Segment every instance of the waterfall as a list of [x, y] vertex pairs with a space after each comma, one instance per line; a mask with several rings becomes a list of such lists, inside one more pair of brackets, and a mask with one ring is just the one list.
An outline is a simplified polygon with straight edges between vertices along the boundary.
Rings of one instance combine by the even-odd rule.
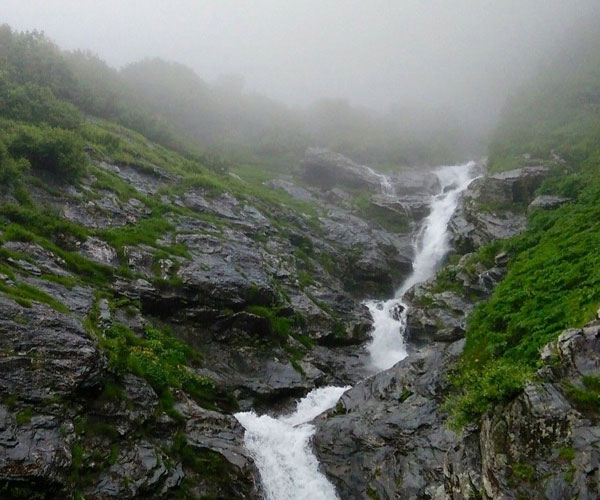
[[395, 188], [391, 181], [389, 177], [383, 174], [378, 173], [369, 167], [365, 165], [362, 166], [374, 176], [378, 178], [380, 183], [381, 194], [392, 197], [396, 196]]
[[449, 250], [447, 226], [463, 191], [467, 188], [474, 178], [473, 174], [475, 163], [472, 161], [461, 165], [440, 167], [435, 172], [441, 185], [440, 193], [432, 198], [430, 205], [430, 212], [421, 226], [414, 243], [415, 255], [412, 272], [397, 291], [394, 298], [386, 301], [367, 301], [366, 304], [370, 311], [374, 321], [374, 329], [372, 333], [372, 340], [368, 347], [372, 366], [376, 370], [388, 369], [407, 355], [404, 338], [404, 333], [406, 326], [408, 306], [401, 300], [405, 293], [414, 285], [433, 277], [443, 258]]
[[318, 462], [310, 448], [310, 439], [314, 433], [314, 426], [307, 424], [321, 413], [335, 405], [341, 396], [350, 387], [326, 387], [313, 390], [298, 403], [294, 413], [280, 418], [274, 418], [267, 415], [258, 416], [253, 412], [238, 413], [235, 416], [245, 429], [245, 445], [253, 457], [259, 470], [267, 500], [327, 500], [338, 499], [335, 488], [319, 470]]
[[[326, 387], [313, 390], [304, 398], [298, 402], [294, 413], [276, 418], [266, 415], [259, 416], [252, 412], [239, 413], [235, 416], [245, 429], [245, 445], [255, 461], [260, 473], [267, 500], [339, 500], [334, 487], [319, 470], [319, 464], [310, 447], [310, 441], [315, 429], [309, 422], [323, 412], [334, 406], [342, 395], [350, 387]], [[398, 290], [394, 298], [387, 301], [371, 301], [365, 302], [373, 318], [372, 342], [368, 346], [373, 368], [378, 371], [389, 368], [407, 355], [403, 336], [407, 319], [407, 305], [401, 300], [404, 293], [412, 286], [433, 276], [448, 249], [447, 225], [456, 207], [461, 194], [473, 179], [473, 161], [462, 165], [441, 167], [435, 171], [441, 186], [440, 193], [431, 200], [430, 214], [425, 220], [415, 240], [415, 258], [413, 264], [413, 271]], [[395, 196], [393, 186], [387, 177], [371, 171], [380, 178], [382, 194]]]

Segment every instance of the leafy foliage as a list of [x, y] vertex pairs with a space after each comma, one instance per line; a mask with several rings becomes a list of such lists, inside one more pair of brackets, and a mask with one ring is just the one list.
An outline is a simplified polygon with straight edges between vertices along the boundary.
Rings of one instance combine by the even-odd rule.
[[79, 135], [71, 131], [42, 125], [36, 127], [32, 126], [21, 125], [15, 129], [8, 149], [14, 158], [27, 158], [32, 168], [37, 169], [66, 180], [76, 180], [84, 173], [87, 162], [83, 149], [83, 143]]
[[[526, 380], [531, 379], [539, 365], [539, 350], [567, 328], [581, 326], [592, 318], [600, 303], [600, 254], [597, 250], [600, 244], [600, 103], [600, 77], [597, 54], [582, 51], [583, 57], [574, 57], [578, 70], [561, 60], [553, 68], [552, 79], [545, 73], [509, 106], [491, 148], [491, 163], [494, 170], [501, 170], [510, 166], [524, 153], [551, 157], [553, 151], [567, 159], [556, 169], [558, 173], [541, 187], [540, 192], [570, 197], [573, 201], [552, 211], [536, 211], [530, 216], [527, 231], [501, 244], [511, 257], [508, 274], [498, 286], [489, 301], [478, 306], [469, 319], [464, 353], [451, 378], [456, 391], [446, 401], [455, 425], [460, 426], [483, 414], [491, 404], [509, 399], [520, 392]], [[590, 389], [573, 388], [571, 394], [585, 405], [597, 405], [597, 395]], [[485, 247], [480, 253], [490, 253]], [[492, 249], [498, 252], [498, 243]]]
[[197, 375], [191, 367], [197, 360], [198, 355], [190, 347], [176, 339], [168, 330], [146, 327], [143, 337], [139, 337], [122, 324], [116, 324], [108, 328], [100, 342], [109, 354], [109, 365], [115, 373], [120, 374], [129, 372], [146, 379], [159, 394], [165, 394], [174, 388], [183, 390], [207, 407], [215, 407], [215, 403], [231, 408], [235, 403], [225, 395], [220, 394], [211, 379]]

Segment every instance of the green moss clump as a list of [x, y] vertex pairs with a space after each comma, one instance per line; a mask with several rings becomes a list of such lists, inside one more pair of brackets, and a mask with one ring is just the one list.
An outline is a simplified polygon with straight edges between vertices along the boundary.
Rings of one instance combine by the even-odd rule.
[[566, 393], [569, 399], [572, 401], [576, 408], [588, 415], [600, 415], [600, 377], [588, 376], [582, 377], [583, 388], [568, 384], [566, 387]]
[[20, 426], [23, 425], [27, 424], [31, 422], [33, 416], [33, 412], [31, 408], [24, 409], [26, 410], [21, 411], [16, 414], [15, 419], [16, 424]]
[[513, 463], [512, 466], [512, 470], [514, 475], [521, 480], [525, 481], [530, 482], [534, 481], [536, 477], [535, 469], [531, 465], [524, 463]]
[[251, 305], [246, 307], [246, 311], [248, 312], [268, 319], [274, 332], [284, 341], [291, 333], [294, 322], [293, 318], [280, 316], [280, 310], [277, 308], [262, 306]]

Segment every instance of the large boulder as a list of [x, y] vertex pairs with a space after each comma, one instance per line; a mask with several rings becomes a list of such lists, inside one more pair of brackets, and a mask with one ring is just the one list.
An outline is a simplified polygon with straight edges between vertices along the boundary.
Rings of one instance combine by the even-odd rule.
[[89, 337], [79, 321], [69, 315], [60, 313], [47, 306], [35, 303], [29, 308], [21, 306], [6, 297], [0, 296], [0, 351], [4, 354], [0, 355], [0, 393], [7, 397], [14, 396], [34, 402], [38, 402], [58, 397], [69, 397], [78, 391], [97, 386], [106, 366], [106, 360], [99, 351], [96, 342]]
[[353, 188], [364, 188], [376, 191], [380, 190], [381, 182], [380, 177], [368, 167], [356, 163], [344, 156], [324, 148], [309, 148], [306, 152], [302, 164], [302, 174], [305, 181], [310, 184], [325, 189], [329, 189], [337, 185]]
[[392, 183], [394, 187], [397, 196], [401, 197], [419, 195], [434, 195], [440, 192], [441, 185], [437, 176], [430, 169], [410, 168], [406, 168], [397, 173], [392, 179]]
[[461, 253], [469, 253], [494, 240], [507, 238], [524, 231], [527, 222], [526, 213], [527, 207], [534, 197], [536, 190], [551, 173], [549, 167], [539, 166], [530, 166], [476, 179], [463, 194], [462, 200], [450, 220], [451, 242], [454, 248]]
[[446, 427], [444, 414], [439, 408], [446, 380], [446, 370], [454, 364], [465, 343], [461, 341], [448, 344], [437, 343], [360, 383], [345, 393], [335, 408], [316, 419], [317, 431], [314, 438], [314, 446], [321, 465], [326, 473], [336, 486], [341, 497], [368, 500], [372, 498], [433, 498], [442, 485], [444, 456], [451, 449], [456, 438]]

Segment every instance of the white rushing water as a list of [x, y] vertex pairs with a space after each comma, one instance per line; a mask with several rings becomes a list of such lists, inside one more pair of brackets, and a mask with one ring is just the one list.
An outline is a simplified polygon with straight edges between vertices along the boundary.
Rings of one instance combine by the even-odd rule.
[[460, 165], [439, 167], [435, 172], [441, 187], [440, 193], [432, 198], [430, 205], [430, 213], [425, 219], [415, 240], [415, 255], [412, 272], [397, 291], [393, 299], [386, 301], [371, 301], [365, 302], [374, 319], [374, 328], [371, 342], [368, 347], [372, 366], [375, 370], [388, 369], [407, 355], [403, 334], [406, 326], [407, 305], [401, 300], [407, 290], [414, 285], [432, 277], [448, 251], [448, 235], [447, 226], [460, 198], [461, 194], [473, 180], [475, 161]]
[[253, 457], [259, 470], [267, 499], [272, 500], [329, 500], [338, 499], [335, 488], [319, 470], [319, 463], [310, 448], [310, 439], [314, 433], [314, 426], [307, 423], [320, 414], [335, 405], [341, 396], [350, 387], [326, 387], [313, 390], [297, 404], [296, 411], [284, 417], [274, 418], [267, 415], [258, 416], [253, 412], [238, 413], [235, 416], [245, 429], [245, 445]]
[[[317, 416], [335, 405], [342, 395], [350, 387], [326, 387], [313, 390], [304, 398], [298, 402], [294, 413], [276, 418], [265, 415], [259, 416], [252, 412], [239, 413], [235, 416], [245, 429], [245, 445], [255, 461], [260, 473], [267, 500], [339, 500], [335, 488], [319, 470], [319, 464], [312, 452], [310, 442], [315, 430], [309, 423]], [[473, 161], [463, 165], [442, 167], [435, 172], [440, 182], [441, 193], [432, 198], [430, 214], [424, 221], [415, 241], [415, 256], [412, 273], [401, 286], [393, 299], [386, 301], [370, 301], [366, 303], [374, 319], [372, 341], [368, 347], [373, 368], [379, 370], [388, 369], [407, 355], [403, 335], [406, 324], [407, 307], [402, 301], [402, 296], [411, 286], [432, 277], [448, 249], [447, 225], [457, 205], [460, 195], [473, 179]], [[394, 188], [388, 177], [372, 172], [380, 178], [382, 194], [395, 197]]]
[[396, 196], [395, 188], [389, 177], [383, 174], [378, 173], [371, 168], [365, 165], [364, 168], [366, 168], [370, 173], [378, 178], [380, 183], [381, 194], [392, 197]]

